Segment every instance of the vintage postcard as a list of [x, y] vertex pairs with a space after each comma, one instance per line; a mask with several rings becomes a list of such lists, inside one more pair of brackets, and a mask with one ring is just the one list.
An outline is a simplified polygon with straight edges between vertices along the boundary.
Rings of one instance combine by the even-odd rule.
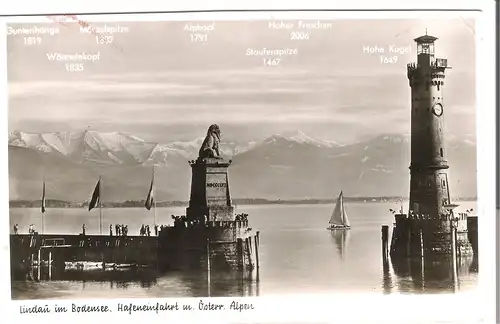
[[[2, 91], [7, 104], [4, 152], [8, 187], [5, 226], [4, 278], [10, 314], [22, 322], [79, 319], [217, 322], [307, 321], [345, 323], [380, 317], [388, 322], [417, 311], [434, 320], [474, 322], [487, 317], [484, 286], [494, 286], [493, 221], [494, 179], [484, 179], [486, 162], [494, 152], [479, 131], [492, 133], [493, 103], [483, 87], [488, 87], [487, 75], [479, 82], [481, 45], [490, 40], [481, 25], [486, 13], [472, 10], [459, 12], [264, 11], [137, 14], [66, 14], [3, 18], [3, 59], [7, 72]], [[366, 311], [379, 313], [360, 314], [360, 303], [368, 304]]]

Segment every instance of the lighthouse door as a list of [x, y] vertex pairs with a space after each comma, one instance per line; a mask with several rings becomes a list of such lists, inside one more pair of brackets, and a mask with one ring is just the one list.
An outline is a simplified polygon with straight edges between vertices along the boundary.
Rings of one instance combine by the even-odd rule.
[[438, 187], [440, 192], [441, 190], [441, 195], [439, 195], [441, 198], [441, 203], [443, 206], [451, 203], [450, 199], [450, 195], [448, 181], [447, 173], [439, 173], [438, 176], [438, 181], [437, 183]]

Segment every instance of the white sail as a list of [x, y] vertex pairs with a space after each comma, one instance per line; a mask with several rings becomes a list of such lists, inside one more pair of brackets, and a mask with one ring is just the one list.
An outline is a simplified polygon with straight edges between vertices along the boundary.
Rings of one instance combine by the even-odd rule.
[[347, 226], [345, 227], [350, 227], [350, 223], [348, 219], [347, 214], [344, 207], [343, 200], [343, 194], [341, 191], [340, 198], [341, 202], [342, 202], [341, 206], [342, 214], [343, 225]]
[[344, 225], [343, 206], [342, 192], [341, 192], [338, 198], [334, 209], [330, 219], [329, 223], [335, 225]]
[[343, 192], [341, 192], [338, 198], [334, 209], [329, 222], [330, 224], [335, 225], [341, 226], [350, 227], [350, 223], [347, 217], [343, 203]]

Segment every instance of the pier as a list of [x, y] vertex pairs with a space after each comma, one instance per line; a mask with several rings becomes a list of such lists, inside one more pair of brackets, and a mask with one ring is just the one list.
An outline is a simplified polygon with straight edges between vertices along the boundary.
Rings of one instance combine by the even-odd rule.
[[[153, 268], [161, 271], [176, 270], [192, 270], [206, 268], [210, 258], [212, 263], [211, 270], [232, 271], [236, 270], [249, 271], [253, 270], [258, 260], [258, 233], [251, 233], [246, 230], [248, 223], [239, 221], [227, 222], [211, 222], [186, 227], [174, 226], [163, 227], [158, 236], [119, 236], [85, 235], [27, 234], [10, 234], [11, 256], [11, 266], [14, 273], [25, 272], [32, 267], [47, 267], [51, 268], [81, 270], [139, 268]], [[209, 242], [207, 251], [207, 245], [202, 242]], [[257, 243], [251, 244], [252, 239]]]

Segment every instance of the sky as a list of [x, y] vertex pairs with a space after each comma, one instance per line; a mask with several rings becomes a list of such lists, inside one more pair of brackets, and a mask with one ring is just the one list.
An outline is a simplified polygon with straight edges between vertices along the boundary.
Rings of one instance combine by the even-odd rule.
[[[77, 24], [60, 26], [60, 33], [54, 36], [44, 36], [41, 45], [25, 46], [20, 35], [8, 36], [9, 131], [48, 132], [91, 129], [101, 131], [115, 131], [137, 135], [149, 141], [168, 142], [202, 137], [210, 124], [218, 123], [225, 138], [240, 141], [254, 140], [274, 134], [297, 130], [319, 139], [347, 143], [387, 133], [408, 133], [410, 126], [410, 90], [406, 73], [406, 64], [416, 60], [416, 47], [413, 39], [426, 33], [438, 37], [435, 56], [447, 58], [453, 68], [447, 71], [444, 96], [447, 131], [457, 136], [475, 133], [475, 46], [474, 21], [458, 19], [426, 20], [330, 20], [331, 28], [322, 30], [309, 30], [309, 40], [290, 40], [290, 30], [269, 28], [269, 21], [237, 21], [215, 22], [213, 31], [208, 32], [208, 42], [192, 43], [188, 32], [183, 30], [187, 22], [124, 22], [107, 24], [129, 27], [129, 33], [114, 34], [113, 45], [97, 45], [93, 35], [80, 33]], [[85, 63], [84, 72], [65, 72], [64, 63], [47, 60], [47, 53], [67, 53], [84, 52], [101, 54], [98, 61]], [[297, 55], [284, 57], [276, 68], [263, 66], [261, 57], [245, 55], [248, 49], [297, 49]], [[383, 48], [387, 52], [390, 45], [410, 47], [410, 52], [398, 56], [395, 63], [380, 63], [380, 56], [394, 56], [394, 54], [368, 54], [363, 51], [364, 46]]]

